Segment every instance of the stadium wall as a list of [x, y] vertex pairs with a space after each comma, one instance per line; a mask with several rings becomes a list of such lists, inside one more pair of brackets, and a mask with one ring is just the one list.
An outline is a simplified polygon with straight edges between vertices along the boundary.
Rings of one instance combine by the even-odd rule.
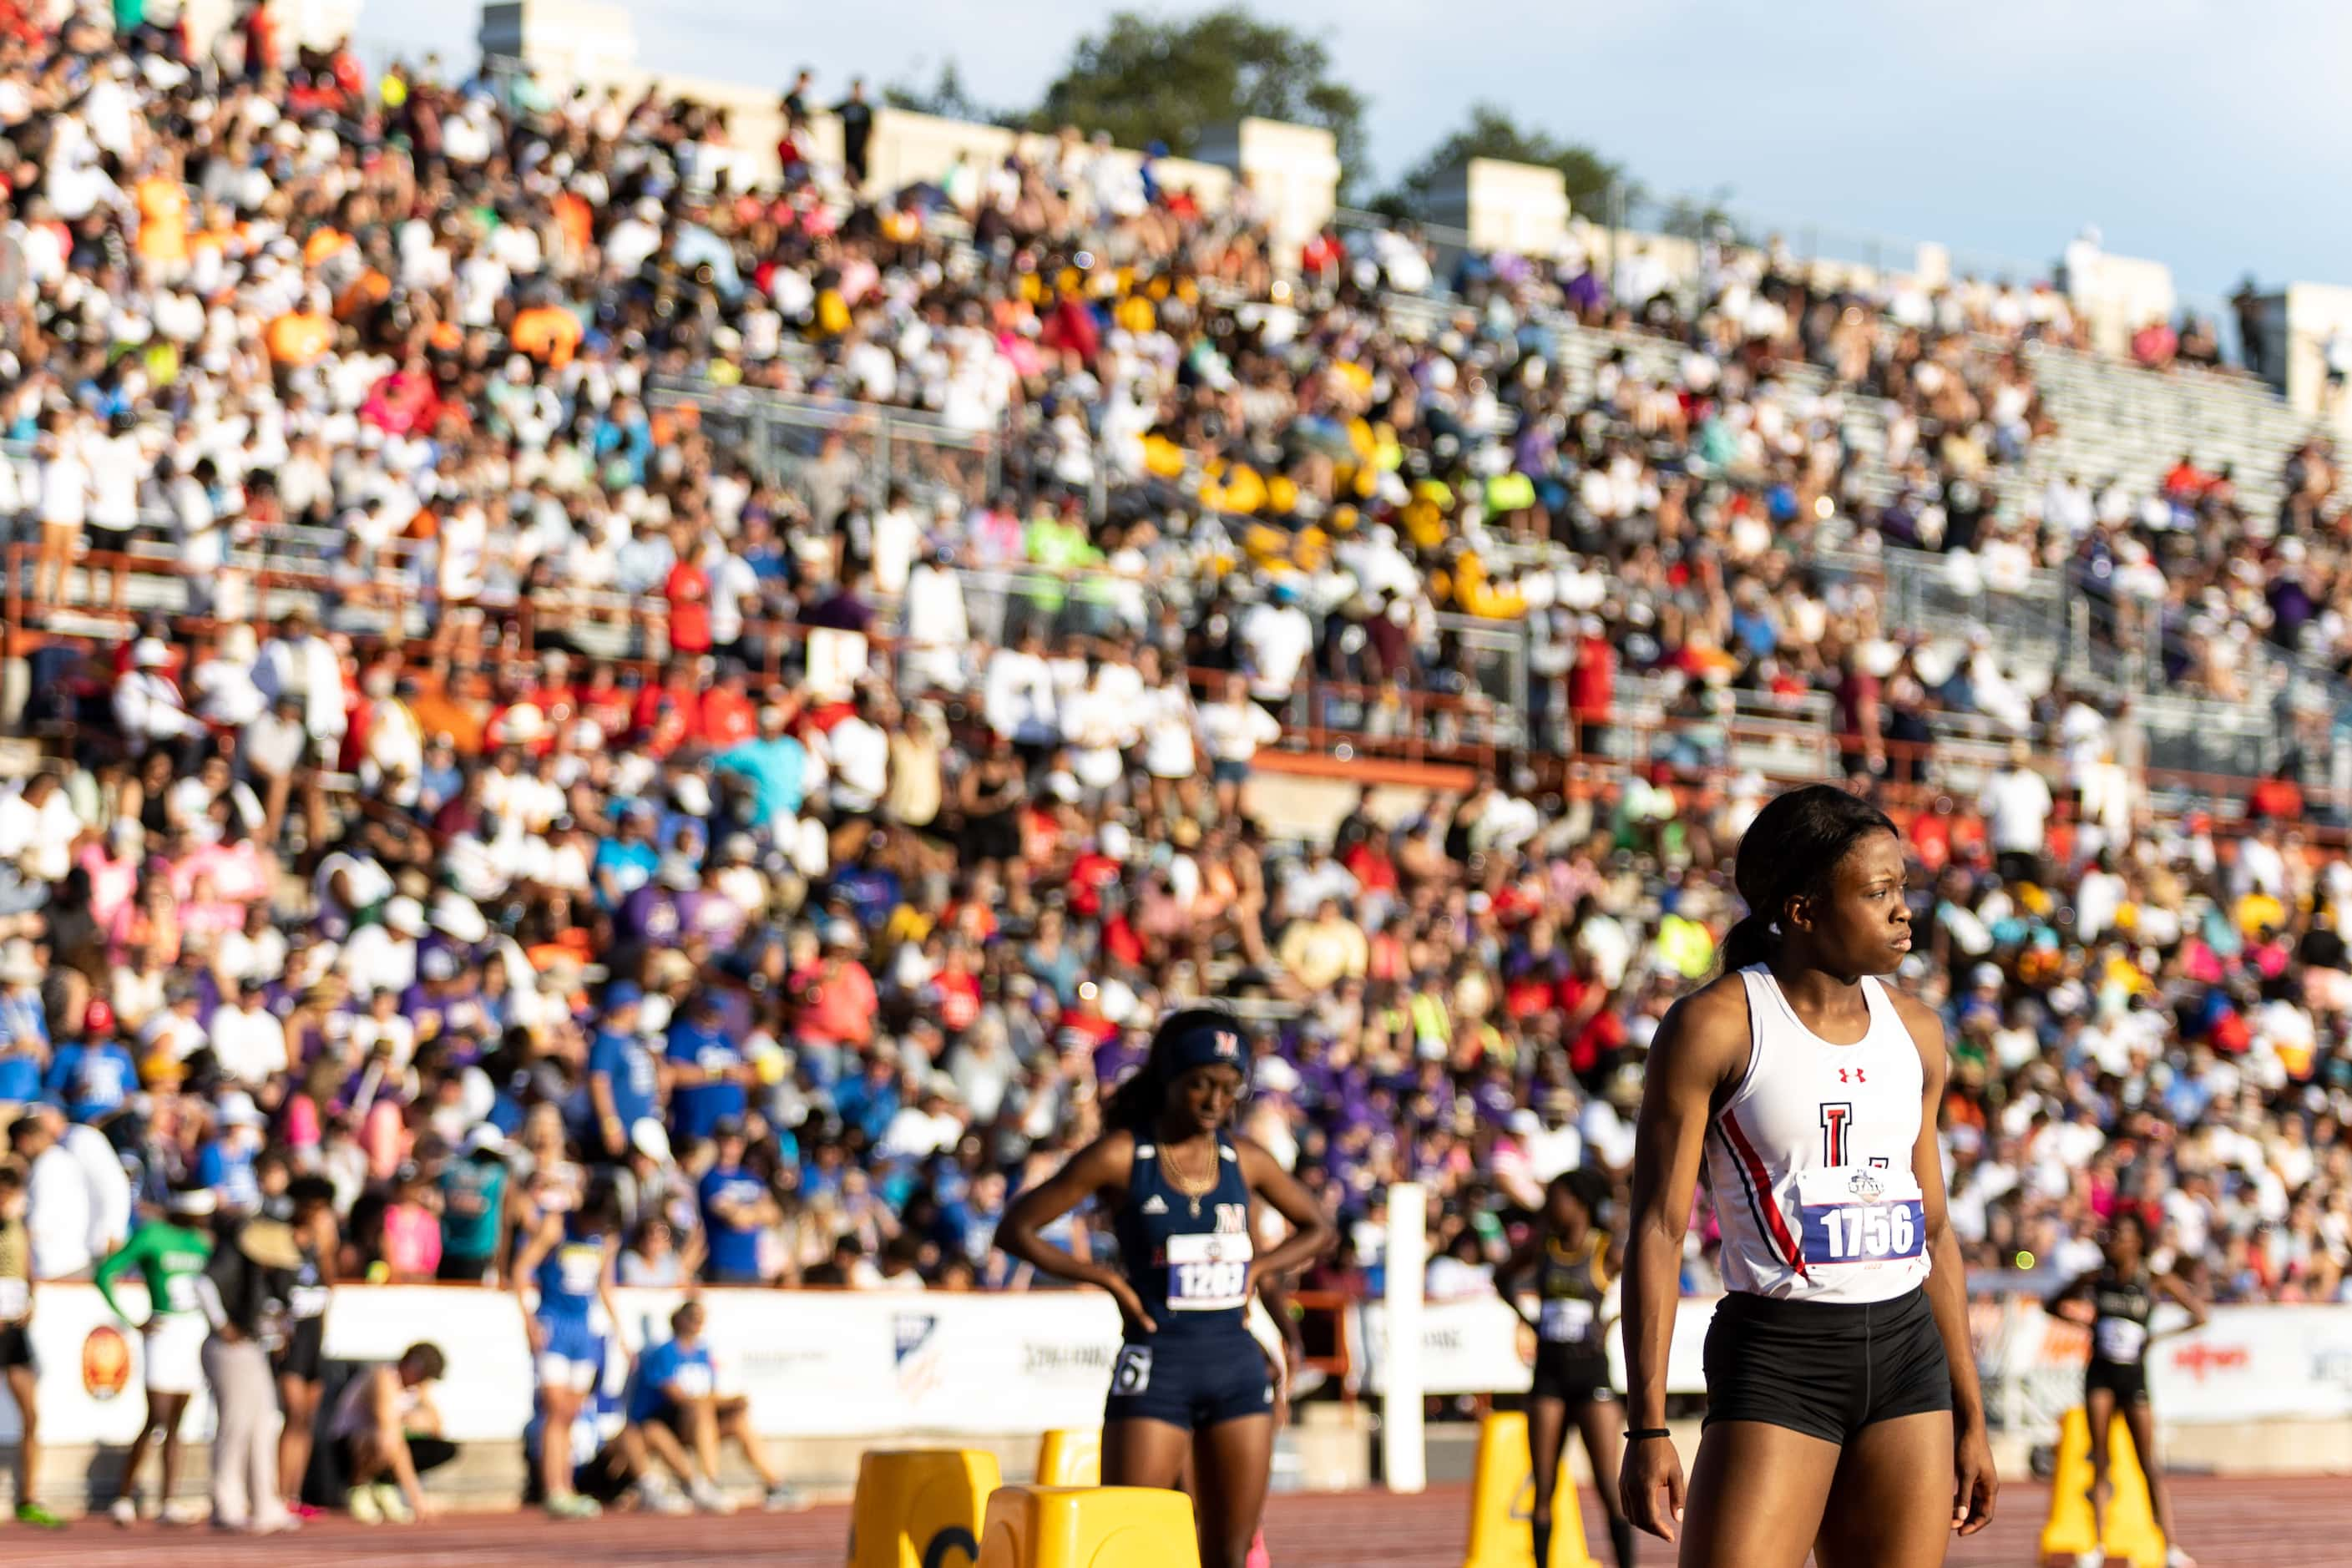
[[[1017, 1474], [1045, 1429], [1096, 1426], [1120, 1331], [1114, 1306], [1098, 1294], [958, 1295], [712, 1289], [703, 1292], [725, 1392], [742, 1394], [794, 1479], [821, 1487], [842, 1484], [865, 1446], [937, 1438], [999, 1449]], [[2352, 1470], [2352, 1305], [2218, 1308], [2206, 1329], [2166, 1341], [2151, 1355], [2151, 1384], [2177, 1464], [2227, 1472]], [[532, 1400], [531, 1369], [517, 1303], [508, 1293], [442, 1287], [351, 1287], [336, 1290], [328, 1321], [328, 1355], [339, 1361], [387, 1361], [426, 1336], [448, 1355], [448, 1374], [436, 1394], [448, 1436], [476, 1452], [484, 1491], [508, 1502]], [[138, 1335], [123, 1330], [88, 1285], [43, 1287], [33, 1325], [50, 1473], [97, 1477], [135, 1434], [143, 1414]], [[2046, 1441], [2079, 1394], [2086, 1333], [2021, 1301], [1977, 1303], [1973, 1326], [1990, 1395], [2013, 1454]], [[1426, 1394], [1441, 1398], [1518, 1394], [1528, 1380], [1524, 1328], [1505, 1304], [1491, 1299], [1430, 1302], [1423, 1310], [1419, 1377]], [[1362, 1484], [1370, 1470], [1370, 1406], [1307, 1405], [1286, 1441], [1288, 1485], [1336, 1489]], [[1668, 1388], [1688, 1396], [1703, 1391], [1701, 1349], [1713, 1304], [1695, 1298], [1678, 1314]], [[633, 1348], [662, 1336], [680, 1291], [622, 1289], [620, 1334]], [[1390, 1354], [1380, 1306], [1362, 1308], [1355, 1382], [1369, 1400], [1384, 1388]], [[0, 1447], [15, 1441], [15, 1408], [0, 1396]], [[199, 1394], [189, 1432], [209, 1432], [209, 1404]], [[1451, 1441], [1443, 1426], [1430, 1428], [1433, 1452]], [[144, 1313], [133, 1286], [124, 1292], [134, 1317]]]

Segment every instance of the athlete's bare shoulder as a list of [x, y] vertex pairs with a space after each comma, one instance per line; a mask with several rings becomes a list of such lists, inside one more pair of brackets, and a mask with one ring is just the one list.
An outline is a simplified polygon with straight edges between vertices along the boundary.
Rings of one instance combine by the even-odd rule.
[[1675, 1003], [1661, 1022], [1649, 1056], [1652, 1075], [1663, 1074], [1678, 1087], [1709, 1089], [1737, 1079], [1746, 1071], [1750, 1055], [1750, 1015], [1746, 985], [1736, 972], [1727, 972]]

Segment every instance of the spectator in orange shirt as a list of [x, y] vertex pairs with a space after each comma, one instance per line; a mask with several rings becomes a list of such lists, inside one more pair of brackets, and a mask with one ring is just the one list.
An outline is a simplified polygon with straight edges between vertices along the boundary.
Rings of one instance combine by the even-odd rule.
[[266, 328], [265, 340], [273, 364], [282, 371], [299, 369], [314, 363], [332, 348], [335, 330], [323, 289], [310, 290], [302, 305], [272, 320]]
[[572, 312], [544, 299], [516, 314], [510, 334], [516, 349], [549, 367], [561, 370], [570, 363], [584, 334], [578, 320]]
[[132, 189], [139, 217], [137, 249], [143, 268], [152, 277], [170, 281], [184, 274], [189, 259], [189, 222], [191, 205], [185, 186], [167, 159], [154, 155]]

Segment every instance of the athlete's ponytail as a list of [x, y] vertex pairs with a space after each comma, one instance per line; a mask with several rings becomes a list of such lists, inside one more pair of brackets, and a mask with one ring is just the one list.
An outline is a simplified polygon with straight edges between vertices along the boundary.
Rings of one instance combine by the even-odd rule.
[[1728, 973], [1769, 961], [1777, 941], [1769, 920], [1763, 914], [1751, 912], [1735, 922], [1724, 938], [1720, 952], [1722, 967]]
[[1724, 970], [1736, 970], [1769, 960], [1780, 940], [1778, 927], [1790, 899], [1821, 887], [1855, 843], [1876, 831], [1900, 835], [1885, 813], [1845, 790], [1819, 784], [1790, 791], [1765, 804], [1743, 836], [1736, 857], [1735, 883], [1748, 910], [1726, 934], [1720, 954]]

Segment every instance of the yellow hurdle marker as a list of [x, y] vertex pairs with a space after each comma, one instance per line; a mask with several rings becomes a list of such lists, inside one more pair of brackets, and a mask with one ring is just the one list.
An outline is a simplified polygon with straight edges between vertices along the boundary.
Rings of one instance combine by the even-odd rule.
[[2113, 1568], [2164, 1568], [2167, 1543], [2154, 1521], [2146, 1476], [2137, 1458], [2126, 1424], [2119, 1413], [2114, 1419], [2110, 1434], [2109, 1475], [2112, 1495], [2108, 1503], [2104, 1541], [2095, 1542], [2095, 1517], [2088, 1494], [2095, 1479], [2090, 1458], [2090, 1436], [2086, 1412], [2079, 1406], [2068, 1410], [2062, 1424], [2048, 1518], [2039, 1543], [2042, 1561], [2071, 1566], [2077, 1555], [2101, 1546]]
[[1101, 1433], [1097, 1429], [1052, 1429], [1043, 1435], [1034, 1483], [1041, 1487], [1099, 1486], [1101, 1468]]
[[1581, 1520], [1580, 1500], [1569, 1469], [1564, 1444], [1555, 1494], [1551, 1562], [1536, 1565], [1530, 1525], [1534, 1490], [1524, 1413], [1495, 1412], [1482, 1418], [1475, 1456], [1469, 1539], [1463, 1568], [1601, 1568], [1588, 1551]]
[[848, 1568], [968, 1568], [978, 1560], [980, 1531], [986, 1517], [989, 1495], [1000, 1485], [1001, 1474], [995, 1456], [981, 1450], [870, 1451], [861, 1457], [847, 1552]]
[[989, 1499], [978, 1568], [1200, 1568], [1196, 1525], [1190, 1497], [1171, 1489], [1017, 1486], [1001, 1488]]

